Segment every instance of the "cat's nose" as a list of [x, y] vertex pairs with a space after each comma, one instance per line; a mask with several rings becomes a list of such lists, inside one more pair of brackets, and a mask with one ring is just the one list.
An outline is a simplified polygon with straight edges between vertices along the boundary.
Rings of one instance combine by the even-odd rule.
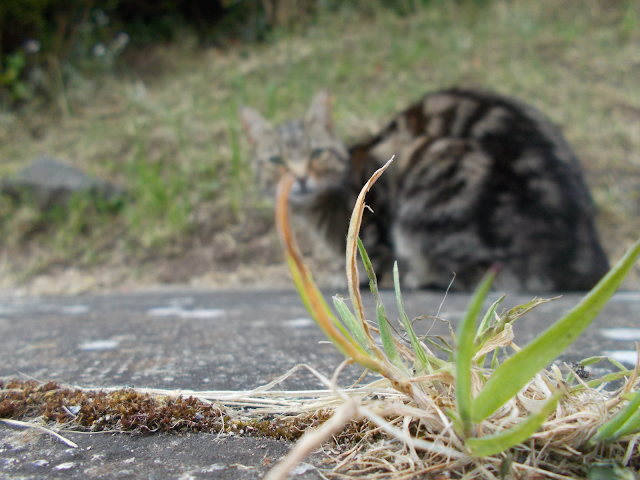
[[299, 190], [304, 192], [305, 191], [306, 191], [308, 186], [307, 182], [308, 178], [306, 177], [298, 177], [296, 179], [298, 186]]

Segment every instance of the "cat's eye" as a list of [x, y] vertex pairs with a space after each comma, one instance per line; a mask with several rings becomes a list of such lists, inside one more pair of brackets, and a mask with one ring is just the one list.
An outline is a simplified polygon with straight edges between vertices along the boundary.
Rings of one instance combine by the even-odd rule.
[[269, 160], [270, 162], [277, 165], [285, 165], [283, 160], [282, 157], [278, 156], [273, 156], [269, 158]]
[[311, 160], [319, 158], [322, 154], [324, 150], [319, 148], [316, 148], [312, 150], [309, 157]]

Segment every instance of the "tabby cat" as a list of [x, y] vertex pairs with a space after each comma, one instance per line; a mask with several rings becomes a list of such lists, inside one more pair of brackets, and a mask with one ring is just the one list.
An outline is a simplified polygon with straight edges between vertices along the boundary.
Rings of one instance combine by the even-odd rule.
[[252, 146], [252, 163], [262, 188], [273, 195], [281, 174], [288, 169], [296, 179], [289, 198], [293, 215], [305, 219], [316, 241], [321, 241], [338, 256], [343, 256], [349, 217], [359, 191], [373, 172], [395, 154], [395, 160], [365, 198], [373, 212], [365, 211], [361, 236], [378, 274], [390, 271], [393, 260], [399, 260], [402, 284], [409, 288], [447, 288], [455, 271], [454, 290], [472, 290], [492, 264], [502, 264], [495, 286], [501, 290], [518, 291], [583, 290], [591, 288], [608, 270], [608, 262], [594, 230], [594, 208], [578, 161], [559, 130], [532, 107], [497, 94], [456, 88], [429, 94], [396, 116], [380, 133], [348, 148], [333, 130], [329, 92], [323, 90], [315, 96], [304, 118], [275, 126], [251, 108], [241, 107], [240, 118]]

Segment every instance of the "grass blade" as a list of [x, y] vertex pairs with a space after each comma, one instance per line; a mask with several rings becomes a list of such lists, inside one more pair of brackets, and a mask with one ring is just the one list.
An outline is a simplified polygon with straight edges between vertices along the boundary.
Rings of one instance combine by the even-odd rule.
[[496, 328], [490, 328], [495, 315], [496, 310], [500, 303], [506, 298], [506, 294], [504, 294], [495, 302], [492, 305], [486, 313], [477, 330], [474, 344], [476, 349], [475, 356], [477, 365], [482, 366], [484, 365], [486, 355], [478, 357], [478, 354], [490, 338], [495, 337]]
[[385, 309], [381, 300], [377, 284], [377, 279], [370, 260], [364, 246], [359, 238], [357, 238], [357, 245], [366, 271], [370, 281], [370, 289], [374, 297], [376, 305], [376, 312], [379, 330], [385, 352], [390, 362], [404, 372], [408, 374], [396, 347], [391, 328], [389, 324]]
[[314, 320], [319, 325], [323, 332], [332, 342], [340, 352], [349, 357], [349, 348], [345, 349], [345, 342], [352, 345], [363, 354], [365, 354], [364, 350], [356, 343], [350, 334], [331, 312], [323, 297], [314, 284], [310, 286], [306, 284], [302, 274], [297, 270], [295, 261], [291, 257], [287, 257], [288, 262], [296, 288], [303, 303]]
[[596, 286], [583, 298], [579, 304], [520, 351], [500, 365], [489, 379], [472, 404], [472, 421], [477, 423], [485, 419], [516, 394], [531, 378], [560, 354], [583, 332], [609, 300], [634, 264], [640, 250], [640, 241], [638, 241]]
[[[599, 385], [608, 383], [619, 380], [633, 374], [633, 370], [624, 370], [608, 374], [596, 379], [586, 382], [586, 385], [590, 388], [597, 388]], [[577, 392], [586, 388], [580, 384], [571, 389], [572, 393]]]
[[349, 309], [341, 296], [337, 296], [332, 297], [334, 305], [339, 314], [349, 330], [353, 335], [356, 341], [368, 354], [372, 355], [373, 353], [369, 346], [369, 341], [361, 325]]
[[604, 441], [613, 441], [623, 435], [618, 432], [624, 428], [623, 433], [627, 431], [631, 432], [632, 431], [639, 426], [637, 417], [627, 425], [625, 424], [637, 413], [640, 406], [640, 392], [638, 392], [630, 402], [610, 420], [601, 426], [592, 438], [587, 442], [591, 445]]
[[422, 347], [419, 340], [415, 334], [404, 308], [401, 294], [397, 262], [395, 262], [393, 271], [394, 283], [398, 311], [399, 311], [401, 321], [409, 338], [412, 347], [417, 357], [418, 361], [421, 365], [419, 369], [421, 370], [425, 370], [429, 373], [433, 373], [426, 353]]
[[386, 370], [380, 362], [366, 353], [349, 335], [341, 324], [332, 313], [315, 283], [307, 267], [303, 261], [290, 227], [288, 204], [289, 192], [294, 180], [289, 173], [282, 177], [278, 187], [275, 212], [277, 230], [294, 281], [301, 297], [310, 314], [326, 335], [343, 354], [373, 371], [382, 372]]
[[423, 339], [433, 346], [439, 349], [448, 355], [449, 355], [450, 359], [449, 361], [452, 361], [454, 352], [454, 349], [440, 336], [433, 336], [442, 342], [442, 344], [438, 343], [429, 336], [427, 336]]
[[461, 420], [457, 413], [454, 410], [450, 409], [444, 409], [444, 412], [447, 416], [452, 422], [453, 426], [455, 432], [461, 432], [461, 434], [464, 430], [464, 427], [461, 422]]
[[275, 211], [276, 225], [282, 247], [294, 280], [301, 296], [311, 315], [326, 335], [343, 354], [368, 369], [378, 373], [390, 380], [394, 388], [406, 394], [422, 407], [426, 407], [430, 400], [419, 388], [415, 388], [406, 378], [405, 370], [400, 369], [388, 361], [384, 354], [372, 340], [368, 326], [364, 321], [361, 298], [354, 283], [357, 283], [357, 268], [354, 249], [364, 207], [364, 197], [366, 192], [391, 162], [390, 160], [383, 168], [377, 170], [360, 192], [349, 229], [347, 264], [349, 287], [357, 319], [361, 325], [365, 335], [371, 339], [370, 346], [375, 356], [367, 354], [332, 313], [312, 278], [308, 268], [303, 261], [290, 226], [288, 203], [289, 193], [294, 180], [292, 174], [286, 173], [282, 176], [278, 186]]
[[484, 365], [485, 355], [500, 348], [505, 348], [511, 344], [514, 338], [513, 328], [511, 324], [506, 324], [503, 331], [497, 334], [485, 342], [481, 348], [474, 354], [473, 361], [478, 365]]
[[497, 308], [502, 302], [506, 298], [506, 294], [504, 294], [495, 302], [491, 306], [485, 315], [478, 328], [476, 335], [476, 339], [486, 330], [489, 328], [491, 322], [494, 317], [495, 312]]
[[628, 370], [621, 364], [617, 361], [606, 356], [602, 355], [603, 356], [595, 356], [584, 359], [579, 362], [584, 367], [594, 364], [603, 360], [609, 360], [617, 368], [622, 371]]
[[366, 194], [372, 186], [393, 161], [393, 156], [388, 162], [374, 173], [361, 190], [356, 201], [351, 217], [347, 236], [346, 255], [346, 264], [347, 282], [350, 296], [356, 317], [363, 327], [366, 334], [371, 337], [368, 326], [365, 321], [364, 310], [360, 293], [357, 263], [356, 246], [365, 206], [364, 202]]
[[614, 435], [609, 441], [614, 441], [620, 438], [630, 434], [637, 433], [640, 429], [640, 409], [638, 409], [622, 426], [619, 430], [616, 431]]
[[517, 319], [526, 314], [541, 304], [548, 303], [561, 297], [555, 297], [550, 299], [540, 299], [536, 298], [529, 302], [514, 307], [501, 317], [499, 321], [483, 330], [477, 335], [475, 344], [478, 351], [484, 343], [490, 338], [500, 333], [504, 330], [506, 324], [513, 324]]
[[549, 299], [537, 298], [525, 303], [512, 308], [507, 313], [501, 323], [512, 323], [532, 310], [542, 304], [549, 303], [562, 297], [558, 296]]
[[562, 390], [557, 390], [543, 406], [539, 412], [531, 414], [524, 420], [517, 425], [504, 431], [483, 437], [477, 438], [468, 438], [465, 442], [474, 457], [484, 457], [497, 454], [514, 446], [524, 441], [537, 431], [547, 418], [555, 409], [557, 403], [564, 393]]
[[473, 425], [471, 417], [471, 375], [472, 359], [474, 355], [474, 345], [477, 317], [498, 270], [492, 268], [484, 277], [474, 293], [466, 312], [459, 326], [457, 334], [457, 347], [455, 353], [455, 382], [457, 410], [463, 429], [463, 436], [467, 437], [471, 435]]

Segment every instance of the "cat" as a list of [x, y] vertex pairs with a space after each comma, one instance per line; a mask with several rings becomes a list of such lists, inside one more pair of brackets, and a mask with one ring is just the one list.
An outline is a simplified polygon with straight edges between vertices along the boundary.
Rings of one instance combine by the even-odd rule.
[[348, 221], [358, 193], [373, 172], [395, 155], [394, 161], [367, 195], [366, 200], [372, 211], [364, 211], [361, 237], [378, 275], [391, 271], [392, 262], [398, 259], [402, 286], [410, 288], [447, 289], [455, 272], [454, 290], [469, 291], [476, 287], [485, 272], [495, 263], [502, 265], [494, 287], [501, 290], [534, 292], [584, 290], [593, 287], [610, 268], [595, 231], [593, 203], [578, 160], [558, 128], [533, 107], [498, 94], [470, 89], [453, 88], [430, 93], [397, 115], [381, 132], [350, 147], [334, 132], [329, 91], [323, 90], [316, 94], [304, 118], [274, 126], [257, 111], [241, 106], [240, 119], [252, 147], [251, 162], [262, 190], [273, 196], [281, 174], [288, 169], [296, 178], [289, 199], [292, 215], [305, 221], [317, 242], [343, 259]]

